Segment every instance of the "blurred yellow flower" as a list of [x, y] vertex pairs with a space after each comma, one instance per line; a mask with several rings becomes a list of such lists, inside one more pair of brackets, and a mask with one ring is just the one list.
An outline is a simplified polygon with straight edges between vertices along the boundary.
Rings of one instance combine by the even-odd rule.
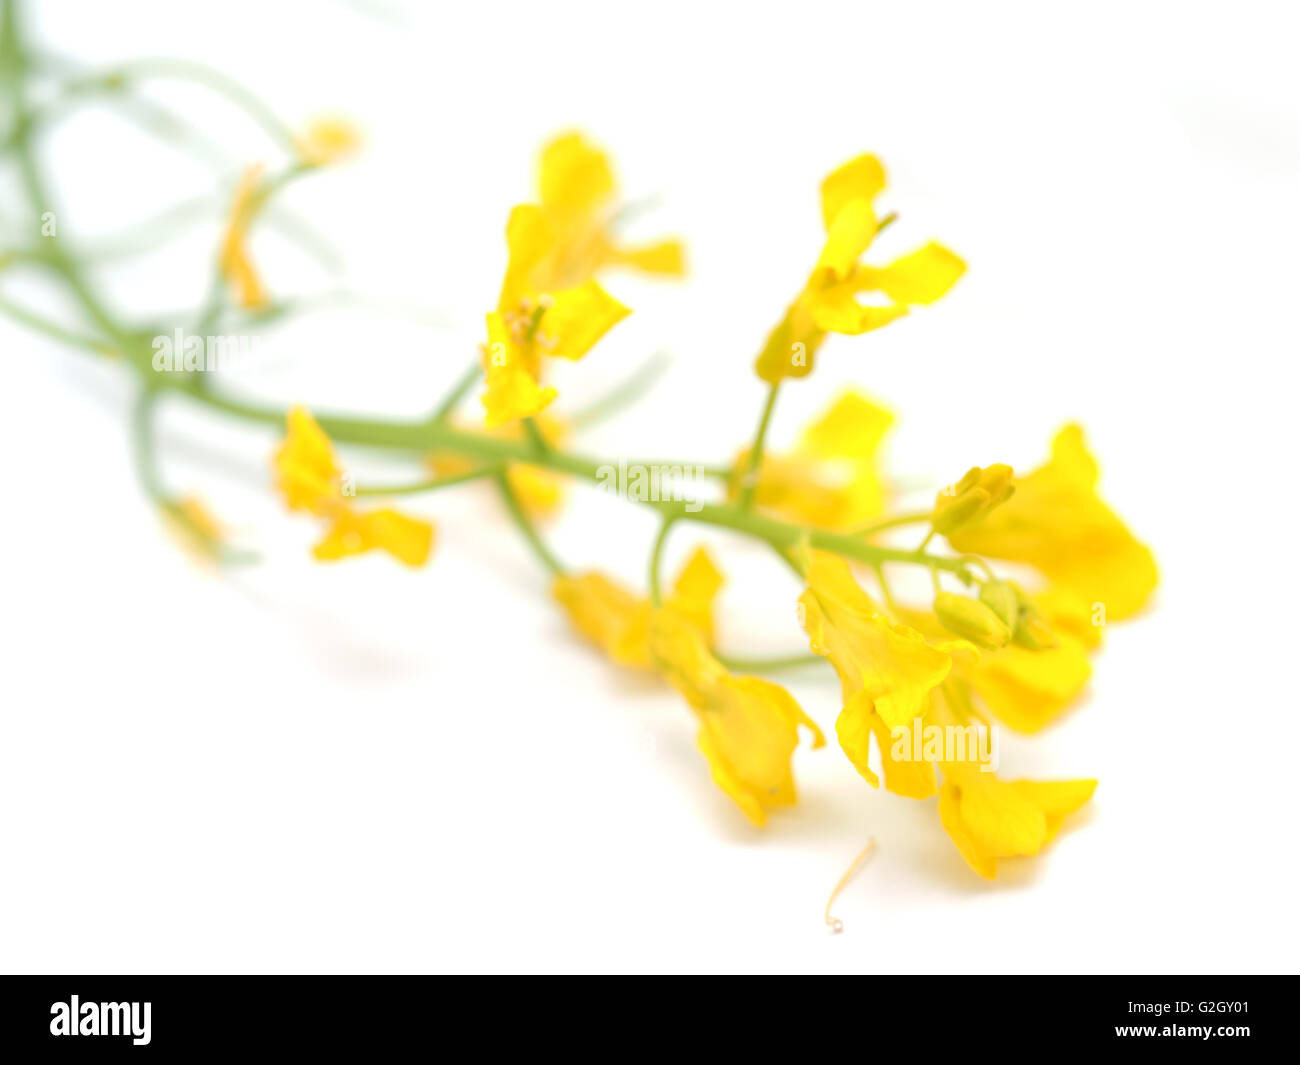
[[[887, 184], [883, 167], [874, 155], [862, 155], [843, 165], [824, 180], [821, 191], [823, 219], [827, 234], [821, 255], [804, 288], [770, 335], [755, 365], [758, 375], [771, 384], [788, 377], [803, 377], [812, 371], [814, 355], [829, 332], [857, 335], [879, 328], [906, 314], [909, 306], [931, 304], [946, 294], [965, 271], [965, 263], [949, 249], [932, 242], [884, 267], [871, 267], [859, 262], [881, 228], [873, 202]], [[862, 304], [857, 297], [870, 292], [884, 298], [884, 303]]]
[[354, 124], [337, 117], [324, 116], [315, 119], [308, 123], [303, 133], [297, 138], [296, 145], [303, 163], [310, 166], [323, 166], [338, 162], [355, 155], [360, 150], [362, 139], [360, 132]]
[[249, 256], [246, 244], [248, 230], [259, 206], [262, 189], [263, 168], [258, 164], [245, 170], [236, 189], [220, 251], [218, 264], [221, 274], [234, 291], [237, 304], [244, 309], [260, 309], [268, 303], [268, 296], [260, 277]]
[[[818, 420], [806, 427], [795, 449], [787, 455], [764, 453], [755, 498], [756, 503], [804, 524], [835, 531], [853, 530], [884, 511], [885, 489], [879, 470], [878, 455], [882, 440], [894, 421], [893, 413], [859, 392], [851, 390], [842, 393]], [[740, 479], [748, 468], [748, 449], [738, 456], [728, 494], [734, 497], [740, 494]]]
[[204, 503], [196, 497], [191, 496], [167, 502], [162, 507], [164, 515], [171, 527], [197, 560], [210, 562], [220, 557], [225, 543], [225, 530]]
[[1015, 480], [1016, 494], [981, 522], [962, 527], [949, 538], [955, 549], [1030, 564], [1051, 581], [1100, 610], [1095, 624], [1129, 617], [1144, 606], [1159, 580], [1152, 551], [1136, 540], [1119, 518], [1096, 494], [1097, 464], [1086, 447], [1081, 427], [1069, 424], [1054, 437], [1050, 462]]
[[489, 428], [539, 414], [555, 399], [555, 389], [540, 385], [542, 355], [579, 360], [610, 329], [630, 312], [592, 280], [568, 289], [549, 292], [530, 291], [521, 284], [528, 274], [526, 266], [537, 253], [536, 245], [547, 237], [538, 231], [537, 209], [519, 206], [512, 214], [507, 236], [511, 249], [511, 262], [498, 310], [487, 315], [488, 342], [482, 351], [487, 388], [482, 398]]
[[345, 492], [342, 472], [328, 437], [305, 408], [296, 407], [288, 413], [288, 433], [273, 459], [276, 485], [291, 510], [303, 510], [330, 521], [324, 536], [313, 548], [314, 557], [323, 561], [336, 560], [379, 548], [411, 567], [425, 564], [433, 547], [433, 525], [387, 508], [360, 513]]
[[542, 384], [542, 355], [578, 360], [629, 311], [598, 284], [594, 277], [608, 266], [627, 266], [653, 273], [675, 276], [682, 274], [682, 252], [676, 240], [642, 247], [622, 248], [611, 235], [616, 187], [608, 157], [577, 133], [567, 133], [547, 143], [541, 154], [539, 173], [540, 203], [514, 207], [507, 228], [508, 266], [496, 310], [488, 315], [488, 342], [483, 352], [487, 385], [483, 399], [489, 427], [536, 415], [554, 401], [556, 390]]
[[[552, 593], [579, 632], [598, 647], [617, 665], [648, 670], [652, 665], [649, 644], [649, 624], [652, 608], [648, 598], [640, 596], [602, 574], [590, 572], [578, 575], [562, 575], [554, 578]], [[695, 551], [677, 578], [665, 603], [698, 630], [708, 642], [713, 638], [713, 605], [724, 579], [707, 552], [702, 546]]]
[[969, 866], [986, 880], [996, 877], [998, 859], [1038, 854], [1055, 837], [1066, 817], [1081, 807], [1093, 794], [1097, 781], [1088, 779], [1054, 781], [1004, 780], [965, 763], [943, 766], [944, 777], [939, 800], [939, 814], [944, 828]]
[[643, 246], [624, 247], [614, 238], [613, 229], [617, 216], [617, 185], [608, 156], [579, 133], [570, 131], [551, 140], [541, 151], [538, 178], [541, 210], [556, 239], [547, 261], [542, 264], [547, 276], [534, 286], [548, 291], [581, 283], [609, 266], [623, 266], [660, 276], [679, 277], [684, 274], [684, 253], [680, 240], [667, 240]]
[[844, 704], [835, 725], [841, 747], [862, 776], [875, 787], [880, 781], [868, 763], [873, 734], [881, 751], [887, 789], [901, 795], [922, 799], [935, 791], [934, 768], [929, 761], [894, 760], [892, 730], [924, 717], [930, 707], [931, 695], [949, 675], [955, 658], [974, 660], [979, 653], [966, 641], [931, 642], [914, 629], [892, 620], [875, 605], [854, 579], [848, 565], [839, 557], [818, 551], [808, 551], [805, 562], [807, 588], [799, 600], [812, 651], [830, 661], [840, 677]]
[[765, 825], [769, 810], [795, 804], [796, 792], [791, 765], [800, 725], [812, 732], [814, 748], [825, 744], [822, 733], [784, 688], [757, 677], [732, 675], [709, 651], [704, 633], [689, 619], [668, 606], [653, 612], [649, 626], [652, 657], [658, 667], [696, 713], [700, 727], [696, 741], [710, 764], [713, 779], [756, 827]]

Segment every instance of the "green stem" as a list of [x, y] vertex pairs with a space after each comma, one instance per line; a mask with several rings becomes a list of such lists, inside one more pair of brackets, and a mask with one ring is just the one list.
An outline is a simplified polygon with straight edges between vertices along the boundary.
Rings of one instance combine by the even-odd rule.
[[383, 486], [358, 486], [355, 490], [356, 496], [386, 496], [419, 494], [481, 479], [487, 476], [497, 474], [501, 468], [499, 464], [489, 464], [464, 473], [431, 478], [403, 485]]
[[787, 656], [759, 657], [733, 656], [714, 650], [714, 657], [730, 671], [738, 673], [766, 673], [826, 664], [826, 660], [819, 656], [809, 653], [791, 655]]
[[661, 524], [652, 548], [648, 565], [648, 580], [650, 596], [653, 606], [657, 608], [662, 605], [661, 579], [660, 575], [663, 550], [669, 533], [676, 519], [672, 517], [666, 517]]
[[568, 418], [569, 423], [579, 429], [595, 425], [640, 399], [667, 368], [668, 360], [663, 352], [655, 352], [624, 381], [608, 393], [580, 409]]
[[931, 511], [905, 514], [876, 523], [866, 525], [853, 530], [853, 535], [866, 536], [889, 530], [931, 520]]
[[472, 365], [461, 375], [440, 403], [432, 416], [433, 421], [443, 421], [450, 418], [461, 401], [479, 379], [482, 374], [482, 367], [477, 358]]
[[780, 387], [780, 381], [771, 384], [769, 388], [752, 445], [750, 449], [744, 473], [741, 480], [741, 491], [738, 503], [742, 509], [748, 509], [752, 504], [758, 485], [765, 442]]
[[561, 576], [565, 571], [563, 566], [547, 546], [526, 514], [504, 471], [499, 470], [496, 475], [498, 486], [509, 513], [533, 552], [552, 575]]

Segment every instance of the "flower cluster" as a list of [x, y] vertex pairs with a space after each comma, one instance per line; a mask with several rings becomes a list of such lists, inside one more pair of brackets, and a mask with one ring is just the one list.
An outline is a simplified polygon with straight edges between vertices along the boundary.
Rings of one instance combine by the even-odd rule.
[[[966, 269], [960, 257], [934, 241], [882, 267], [862, 262], [878, 233], [896, 217], [876, 211], [886, 174], [877, 158], [865, 154], [832, 172], [820, 189], [826, 240], [809, 279], [771, 332], [755, 368], [772, 389], [760, 431], [719, 477], [726, 502], [711, 505], [702, 520], [769, 540], [804, 581], [798, 610], [811, 652], [833, 666], [843, 690], [834, 732], [841, 749], [866, 782], [912, 800], [938, 797], [938, 819], [972, 870], [992, 879], [1000, 859], [1038, 854], [1093, 792], [1095, 780], [1003, 780], [983, 764], [936, 744], [919, 756], [897, 738], [918, 727], [963, 730], [998, 723], [1017, 732], [1035, 733], [1055, 721], [1084, 691], [1105, 622], [1133, 615], [1157, 584], [1153, 557], [1096, 494], [1096, 466], [1076, 425], [1057, 434], [1047, 464], [1022, 477], [1005, 464], [973, 469], [937, 495], [930, 509], [895, 516], [878, 456], [895, 416], [858, 390], [840, 395], [785, 454], [765, 451], [766, 423], [782, 380], [807, 376], [829, 333], [856, 335], [883, 327], [947, 294]], [[629, 311], [596, 280], [609, 266], [629, 266], [667, 276], [680, 276], [684, 257], [677, 242], [625, 249], [615, 237], [614, 181], [607, 157], [578, 134], [565, 134], [542, 150], [539, 201], [514, 208], [506, 228], [508, 267], [482, 350], [484, 428], [457, 428], [465, 437], [431, 460], [439, 483], [491, 471], [525, 520], [557, 506], [565, 423], [547, 413], [557, 392], [543, 381], [548, 358], [583, 358]], [[645, 594], [598, 572], [570, 571], [546, 552], [553, 596], [578, 632], [618, 666], [658, 674], [680, 693], [696, 718], [699, 746], [715, 781], [752, 823], [762, 827], [774, 810], [797, 802], [792, 760], [802, 730], [821, 748], [824, 733], [785, 688], [768, 679], [729, 668], [715, 629], [714, 606], [724, 581], [716, 562], [700, 547], [667, 592], [658, 589], [658, 551], [670, 525], [691, 515], [667, 509]], [[338, 470], [327, 442], [308, 414], [295, 410], [276, 468], [286, 501], [331, 522], [316, 556], [331, 559], [381, 546], [410, 564], [423, 560], [432, 537], [426, 525], [385, 510], [359, 515], [337, 493]], [[891, 590], [885, 564], [929, 568], [935, 593], [929, 603], [901, 603]], [[911, 523], [926, 531], [920, 547], [906, 551], [881, 547], [880, 536]], [[989, 558], [1021, 564], [1023, 584], [993, 574]], [[954, 553], [935, 554], [934, 542], [946, 541]], [[485, 453], [482, 441], [510, 443]]]
[[[779, 391], [808, 376], [831, 335], [856, 336], [893, 324], [946, 296], [966, 271], [963, 259], [935, 241], [882, 265], [873, 265], [876, 238], [899, 217], [879, 207], [888, 183], [879, 159], [863, 154], [833, 171], [820, 185], [823, 243], [810, 273], [767, 337], [753, 369], [768, 389], [753, 438], [739, 441], [727, 461], [698, 464], [712, 482], [710, 500], [636, 498], [662, 519], [649, 553], [645, 590], [561, 562], [539, 530], [538, 519], [561, 507], [565, 480], [598, 481], [616, 465], [568, 449], [579, 420], [559, 412], [549, 362], [586, 358], [630, 310], [604, 286], [620, 267], [669, 279], [685, 275], [681, 242], [628, 243], [611, 160], [582, 134], [566, 132], [543, 147], [534, 199], [513, 208], [505, 225], [505, 273], [496, 301], [484, 298], [485, 329], [467, 370], [426, 418], [408, 421], [276, 409], [236, 399], [194, 369], [155, 374], [146, 329], [114, 312], [69, 252], [34, 253], [92, 329], [85, 336], [24, 309], [3, 313], [100, 358], [111, 356], [138, 379], [135, 443], [144, 487], [193, 547], [216, 560], [234, 561], [224, 526], [195, 498], [169, 493], [151, 451], [154, 411], [172, 396], [222, 415], [285, 427], [272, 461], [274, 486], [288, 508], [320, 523], [313, 556], [328, 563], [379, 550], [414, 568], [430, 559], [435, 537], [432, 522], [383, 503], [474, 483], [490, 487], [547, 573], [551, 594], [577, 634], [618, 666], [659, 677], [680, 694], [690, 711], [705, 764], [721, 790], [756, 827], [797, 801], [793, 759], [803, 734], [816, 749], [827, 742], [813, 715], [768, 675], [793, 664], [830, 665], [841, 684], [833, 737], [865, 783], [910, 800], [934, 801], [939, 823], [974, 873], [992, 879], [1001, 860], [1039, 854], [1094, 792], [1095, 780], [1002, 780], [987, 761], [946, 740], [998, 725], [1025, 734], [1044, 731], [1082, 698], [1105, 625], [1138, 614], [1158, 584], [1154, 557], [1098, 495], [1098, 468], [1077, 425], [1060, 430], [1043, 465], [1023, 475], [1002, 464], [972, 468], [922, 508], [900, 508], [880, 456], [895, 415], [859, 389], [839, 394], [787, 451], [767, 447]], [[276, 131], [288, 160], [280, 171], [252, 165], [238, 179], [214, 262], [212, 297], [183, 327], [199, 335], [291, 314], [255, 265], [251, 235], [271, 202], [293, 179], [328, 170], [359, 149], [357, 131], [338, 119], [318, 120], [299, 132], [281, 126], [259, 104], [251, 116]], [[699, 547], [672, 583], [662, 582], [660, 559], [670, 530], [697, 523], [763, 543], [802, 581], [796, 608], [807, 650], [777, 659], [739, 659], [725, 651], [717, 605], [725, 583], [719, 562]], [[412, 483], [357, 485], [340, 458], [346, 447], [422, 462], [428, 475]], [[39, 122], [18, 93], [13, 150], [22, 156], [26, 198], [43, 205], [48, 193], [29, 135]], [[902, 567], [928, 574], [929, 595], [901, 594], [893, 578]], [[462, 401], [477, 391], [480, 405], [468, 413]]]

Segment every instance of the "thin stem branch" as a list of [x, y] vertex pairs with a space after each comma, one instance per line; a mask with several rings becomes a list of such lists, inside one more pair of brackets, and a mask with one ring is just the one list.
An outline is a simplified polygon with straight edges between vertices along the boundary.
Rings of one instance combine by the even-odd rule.
[[508, 511], [530, 548], [552, 575], [561, 576], [565, 572], [564, 567], [541, 538], [533, 524], [525, 512], [504, 471], [499, 470], [496, 475], [497, 484]]
[[748, 509], [752, 504], [758, 486], [765, 443], [780, 386], [780, 381], [770, 384], [753, 442], [749, 451], [745, 470], [742, 476], [739, 503], [742, 509]]

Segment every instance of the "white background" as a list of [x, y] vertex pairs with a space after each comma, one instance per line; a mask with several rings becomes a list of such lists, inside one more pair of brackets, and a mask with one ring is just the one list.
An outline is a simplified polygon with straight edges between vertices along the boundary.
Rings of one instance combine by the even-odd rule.
[[[179, 406], [165, 412], [164, 470], [176, 491], [198, 493], [264, 561], [226, 577], [199, 568], [170, 540], [133, 480], [124, 374], [3, 322], [3, 710], [0, 725], [0, 968], [23, 971], [795, 970], [800, 971], [1267, 971], [1296, 969], [1295, 387], [1300, 97], [1290, 5], [486, 4], [42, 0], [32, 28], [51, 50], [101, 65], [137, 54], [198, 57], [249, 83], [291, 121], [341, 111], [367, 128], [365, 157], [293, 189], [286, 203], [327, 231], [349, 264], [345, 284], [393, 303], [434, 308], [446, 329], [360, 311], [321, 313], [264, 336], [264, 355], [222, 385], [247, 396], [409, 416], [424, 413], [470, 358], [501, 276], [505, 212], [531, 195], [534, 149], [555, 130], [578, 125], [612, 150], [629, 198], [659, 197], [638, 232], [687, 236], [693, 273], [685, 286], [610, 281], [637, 313], [560, 383], [565, 402], [594, 398], [657, 348], [672, 354], [672, 369], [634, 411], [578, 442], [589, 453], [726, 461], [751, 431], [762, 392], [751, 357], [818, 253], [818, 181], [844, 158], [873, 149], [891, 166], [889, 253], [937, 236], [967, 257], [971, 272], [947, 301], [873, 336], [830, 341], [814, 376], [782, 394], [772, 441], [787, 444], [841, 383], [866, 387], [903, 414], [888, 453], [893, 471], [941, 485], [973, 463], [1037, 464], [1058, 424], [1081, 418], [1103, 466], [1103, 493], [1158, 555], [1164, 581], [1146, 617], [1108, 630], [1086, 703], [1038, 739], [1003, 744], [1009, 775], [1099, 777], [1093, 808], [1045, 855], [981, 883], [942, 834], [934, 808], [867, 788], [835, 747], [796, 755], [801, 805], [756, 833], [709, 780], [687, 708], [670, 692], [619, 673], [574, 639], [493, 500], [474, 487], [414, 504], [440, 527], [434, 563], [414, 575], [381, 556], [321, 568], [307, 557], [315, 523], [286, 514], [268, 490], [271, 435]], [[93, 107], [76, 112], [43, 144], [61, 197], [60, 240], [105, 234], [225, 180]], [[748, 544], [713, 538], [728, 573], [722, 640], [736, 651], [801, 650], [789, 574]], [[640, 580], [653, 522], [630, 506], [584, 491], [547, 534], [565, 560]], [[201, 301], [219, 228], [214, 220], [167, 253], [124, 264], [96, 279], [121, 306], [160, 317]], [[156, 97], [198, 115], [234, 161], [282, 161], [269, 141], [224, 104], [168, 82]], [[337, 284], [269, 231], [254, 249], [277, 295]], [[830, 731], [838, 704], [834, 678], [814, 671], [790, 679], [804, 706]], [[879, 851], [839, 900], [840, 937], [821, 925], [825, 895], [869, 836]], [[5, 297], [49, 308], [40, 285], [11, 270], [0, 278]], [[31, 224], [6, 191], [5, 240]], [[679, 530], [671, 544], [674, 566], [695, 540]]]

